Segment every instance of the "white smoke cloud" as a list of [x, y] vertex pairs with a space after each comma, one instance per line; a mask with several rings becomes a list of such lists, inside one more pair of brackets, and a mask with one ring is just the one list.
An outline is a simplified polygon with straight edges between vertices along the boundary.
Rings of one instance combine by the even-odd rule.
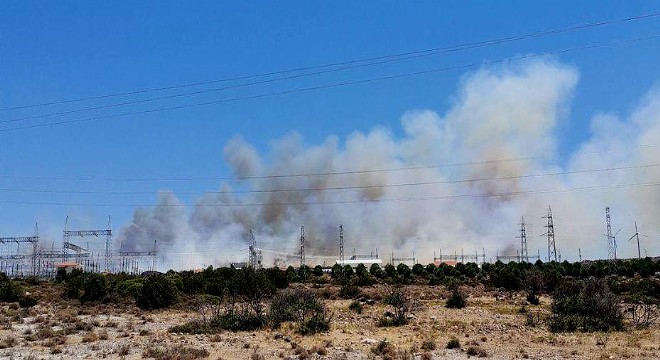
[[[321, 262], [314, 255], [328, 256], [330, 261], [338, 256], [337, 225], [344, 224], [347, 252], [369, 253], [378, 248], [382, 257], [415, 255], [423, 263], [432, 261], [433, 251], [473, 254], [485, 250], [488, 257], [517, 249], [517, 224], [523, 215], [528, 221], [529, 253], [546, 255], [546, 239], [539, 236], [544, 230], [542, 218], [549, 204], [556, 215], [557, 245], [564, 258], [576, 259], [578, 249], [596, 259], [608, 255], [604, 233], [604, 206], [611, 206], [615, 225], [622, 227], [619, 256], [634, 256], [631, 245], [623, 241], [631, 231], [632, 219], [637, 219], [649, 234], [659, 232], [660, 192], [656, 186], [556, 192], [562, 189], [660, 181], [659, 167], [633, 168], [628, 171], [574, 173], [570, 171], [586, 169], [636, 166], [657, 161], [657, 149], [645, 145], [660, 143], [660, 93], [652, 90], [625, 120], [607, 113], [593, 117], [590, 136], [563, 165], [558, 156], [558, 125], [568, 120], [570, 102], [579, 77], [577, 69], [547, 58], [520, 64], [481, 69], [464, 76], [448, 110], [443, 115], [433, 110], [417, 110], [404, 113], [401, 122], [405, 134], [400, 138], [378, 125], [367, 133], [355, 132], [343, 141], [331, 135], [321, 144], [306, 147], [300, 134], [293, 133], [271, 142], [269, 156], [260, 155], [254, 147], [238, 136], [225, 146], [224, 156], [239, 182], [238, 187], [256, 192], [236, 192], [227, 184], [222, 184], [220, 192], [202, 195], [190, 210], [170, 206], [179, 202], [172, 193], [161, 193], [154, 209], [136, 209], [132, 224], [123, 228], [119, 238], [139, 249], [156, 236], [164, 254], [195, 254], [181, 259], [166, 259], [168, 266], [189, 267], [245, 260], [248, 229], [254, 230], [268, 265], [297, 252], [300, 226], [305, 225], [308, 262]], [[642, 246], [655, 255], [660, 249], [657, 243], [650, 240]], [[326, 173], [326, 175], [279, 177], [273, 175]], [[566, 171], [570, 174], [555, 176], [535, 176], [531, 175]], [[501, 180], [460, 182], [455, 179], [495, 179]], [[522, 192], [527, 195], [495, 196], [495, 194]], [[366, 169], [399, 169], [390, 171], [359, 172]], [[274, 189], [308, 190], [267, 192]], [[416, 186], [384, 186], [412, 183]], [[493, 161], [502, 159], [519, 159], [515, 161]]]

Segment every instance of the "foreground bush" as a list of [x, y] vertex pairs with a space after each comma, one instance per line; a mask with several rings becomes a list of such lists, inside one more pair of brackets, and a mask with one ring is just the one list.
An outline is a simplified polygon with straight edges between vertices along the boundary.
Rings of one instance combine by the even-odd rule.
[[160, 274], [156, 274], [147, 277], [141, 287], [137, 300], [137, 305], [142, 309], [160, 309], [170, 306], [176, 302], [177, 296], [176, 294], [177, 290], [174, 284], [167, 276]]
[[17, 301], [21, 295], [22, 291], [20, 285], [8, 278], [4, 273], [0, 273], [0, 301], [11, 302]]
[[306, 335], [329, 331], [331, 317], [324, 305], [311, 291], [303, 289], [296, 289], [294, 290], [284, 290], [275, 295], [272, 300], [269, 313], [269, 321], [273, 327], [278, 327], [283, 321], [295, 321], [298, 326], [297, 330], [300, 334]]
[[467, 303], [466, 298], [468, 297], [457, 288], [455, 288], [452, 292], [452, 293], [447, 302], [445, 306], [448, 308], [452, 308], [459, 309], [464, 308]]
[[104, 275], [96, 273], [84, 273], [82, 284], [83, 292], [82, 296], [80, 298], [81, 302], [89, 302], [98, 301], [104, 298], [108, 292], [108, 286], [106, 278]]
[[591, 278], [586, 280], [575, 280], [567, 281], [557, 287], [553, 295], [552, 312], [548, 325], [552, 332], [567, 332], [578, 331], [585, 332], [623, 330], [623, 316], [618, 304], [618, 299], [610, 290], [604, 280]]
[[411, 305], [409, 297], [404, 293], [402, 287], [394, 287], [390, 289], [388, 294], [384, 297], [383, 302], [391, 307], [393, 311], [392, 313], [386, 313], [379, 321], [379, 326], [400, 326], [404, 325], [408, 322], [407, 315]]

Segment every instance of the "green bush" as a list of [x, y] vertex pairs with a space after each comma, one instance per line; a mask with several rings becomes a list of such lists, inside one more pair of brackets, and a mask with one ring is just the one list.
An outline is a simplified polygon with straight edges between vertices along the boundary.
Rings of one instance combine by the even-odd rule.
[[167, 307], [172, 305], [176, 302], [177, 296], [177, 289], [171, 280], [167, 276], [160, 274], [147, 276], [144, 281], [137, 299], [137, 305], [142, 309], [158, 309]]
[[37, 305], [37, 299], [30, 295], [24, 295], [19, 298], [18, 302], [20, 307], [23, 308], [29, 308], [34, 306]]
[[18, 301], [22, 293], [22, 290], [19, 284], [12, 280], [7, 277], [5, 273], [0, 273], [0, 301], [9, 302], [13, 302]]
[[452, 293], [447, 302], [445, 306], [448, 308], [452, 308], [459, 309], [464, 308], [466, 305], [466, 295], [463, 293], [457, 288], [455, 288], [452, 292]]
[[96, 273], [85, 273], [83, 278], [82, 287], [83, 293], [80, 298], [81, 302], [89, 302], [98, 301], [104, 298], [108, 292], [108, 287], [106, 278], [104, 275]]
[[266, 323], [265, 317], [261, 314], [254, 313], [247, 308], [244, 308], [237, 311], [232, 311], [214, 316], [209, 322], [210, 329], [221, 329], [235, 331], [250, 331], [262, 328]]
[[457, 338], [453, 338], [449, 340], [446, 346], [447, 349], [455, 349], [460, 348], [460, 343], [458, 339]]
[[125, 280], [120, 282], [115, 286], [115, 290], [117, 294], [123, 297], [129, 297], [137, 300], [141, 292], [142, 286], [142, 281], [138, 279], [132, 279], [130, 280]]
[[299, 326], [298, 331], [301, 335], [311, 335], [316, 334], [321, 332], [325, 332], [329, 331], [330, 327], [330, 319], [325, 312], [316, 312], [311, 317], [302, 321]]
[[536, 293], [534, 292], [529, 292], [527, 295], [526, 299], [530, 304], [535, 305], [539, 305], [540, 303], [540, 299]]
[[339, 294], [342, 298], [348, 299], [355, 298], [359, 296], [361, 292], [359, 287], [351, 282], [347, 281], [341, 286]]
[[578, 331], [585, 332], [619, 330], [623, 330], [623, 317], [617, 297], [611, 292], [606, 283], [601, 279], [590, 278], [586, 280], [575, 280], [567, 281], [557, 287], [553, 295], [552, 314], [548, 323], [550, 330], [554, 332], [567, 332]]
[[349, 309], [359, 314], [361, 314], [363, 310], [363, 306], [360, 301], [356, 300], [353, 300], [349, 306]]
[[294, 290], [285, 290], [278, 293], [272, 298], [269, 314], [269, 321], [272, 327], [277, 328], [283, 321], [295, 321], [298, 325], [297, 331], [303, 335], [314, 334], [320, 332], [328, 331], [331, 318], [326, 309], [324, 304], [310, 291], [305, 289], [296, 289]]
[[317, 277], [319, 277], [323, 276], [323, 269], [321, 265], [316, 265], [313, 270], [313, 275]]

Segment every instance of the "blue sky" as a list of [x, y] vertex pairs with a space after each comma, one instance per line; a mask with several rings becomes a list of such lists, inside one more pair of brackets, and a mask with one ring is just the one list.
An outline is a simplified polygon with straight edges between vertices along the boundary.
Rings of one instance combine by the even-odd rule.
[[[660, 11], [658, 3], [638, 1], [499, 1], [335, 2], [287, 1], [240, 2], [131, 2], [71, 1], [59, 2], [7, 1], [0, 3], [0, 108], [11, 107], [246, 75], [498, 38]], [[165, 188], [175, 190], [186, 203], [219, 186], [219, 181], [173, 182], [113, 182], [107, 178], [232, 176], [221, 153], [228, 140], [239, 134], [265, 154], [270, 141], [293, 131], [301, 133], [307, 143], [316, 144], [333, 134], [342, 139], [354, 131], [367, 131], [379, 124], [400, 135], [400, 118], [408, 110], [429, 108], [441, 113], [447, 110], [466, 69], [266, 98], [52, 127], [0, 132], [0, 188], [35, 188], [55, 190], [155, 191]], [[27, 121], [31, 124], [53, 120], [68, 120], [162, 106], [180, 105], [443, 67], [451, 67], [616, 40], [660, 34], [660, 18], [638, 21], [372, 67], [161, 102]], [[589, 135], [589, 121], [595, 114], [604, 112], [625, 115], [660, 78], [658, 39], [557, 55], [558, 61], [576, 67], [580, 76], [567, 120], [558, 129], [561, 146], [569, 152]], [[0, 191], [0, 204], [0, 234], [30, 233], [36, 220], [47, 229], [61, 229], [66, 214], [89, 226], [101, 225], [109, 212], [118, 226], [129, 221], [134, 207], [122, 205], [155, 203], [154, 194], [135, 196], [65, 194], [40, 194]], [[127, 97], [0, 112], [1, 121], [137, 98]], [[21, 204], [27, 202], [111, 204], [115, 206], [52, 206]]]

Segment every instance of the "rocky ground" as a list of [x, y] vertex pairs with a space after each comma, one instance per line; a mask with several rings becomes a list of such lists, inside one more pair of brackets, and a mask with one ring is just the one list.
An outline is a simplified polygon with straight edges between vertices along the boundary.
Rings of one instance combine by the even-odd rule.
[[[169, 333], [168, 328], [199, 317], [197, 312], [185, 309], [145, 312], [131, 305], [102, 305], [81, 307], [77, 302], [41, 303], [27, 311], [14, 304], [1, 305], [0, 357], [11, 359], [139, 359], [146, 358], [169, 359], [192, 359], [198, 356], [213, 359], [365, 359], [376, 358], [399, 359], [421, 359], [464, 358], [484, 356], [494, 359], [528, 358], [535, 359], [578, 359], [609, 358], [660, 359], [660, 329], [657, 324], [649, 329], [612, 333], [582, 333], [553, 334], [542, 326], [528, 326], [527, 321], [529, 311], [541, 318], [549, 313], [550, 298], [543, 298], [540, 306], [525, 305], [524, 293], [511, 295], [474, 289], [465, 289], [472, 294], [465, 309], [448, 309], [444, 307], [446, 290], [421, 286], [410, 286], [405, 290], [416, 300], [407, 326], [386, 328], [377, 326], [378, 320], [387, 309], [379, 300], [384, 290], [381, 286], [365, 289], [365, 297], [375, 300], [372, 305], [365, 303], [361, 315], [349, 309], [351, 300], [336, 299], [336, 289], [325, 289], [326, 303], [333, 313], [331, 332], [312, 336], [302, 336], [295, 333], [293, 324], [284, 324], [280, 329], [249, 332], [224, 332], [214, 335], [186, 335]], [[447, 343], [454, 338], [458, 340], [460, 348], [447, 349]], [[527, 314], [521, 311], [524, 304]]]

